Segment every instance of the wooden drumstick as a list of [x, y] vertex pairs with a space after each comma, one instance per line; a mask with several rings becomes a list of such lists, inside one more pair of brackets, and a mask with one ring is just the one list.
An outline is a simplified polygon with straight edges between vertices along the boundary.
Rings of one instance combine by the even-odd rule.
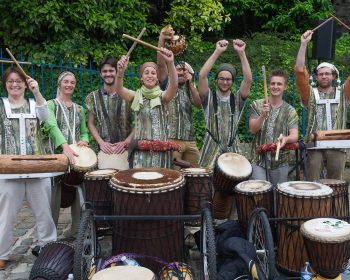
[[26, 78], [26, 79], [31, 78], [31, 77], [27, 75], [23, 69], [17, 61], [8, 48], [4, 49], [6, 50], [12, 59], [13, 61], [22, 73]]
[[[0, 63], [16, 63], [12, 60], [1, 60], [0, 58]], [[32, 65], [32, 63], [30, 62], [17, 62], [20, 64]]]
[[133, 40], [133, 41], [141, 44], [149, 48], [153, 49], [157, 51], [160, 51], [161, 49], [155, 46], [143, 41], [133, 37], [126, 34], [123, 34], [122, 37], [124, 37], [128, 39]]
[[337, 17], [335, 15], [331, 14], [334, 19], [335, 19], [341, 24], [349, 30], [350, 30], [350, 27], [347, 25]]
[[268, 103], [268, 97], [267, 86], [266, 71], [265, 67], [263, 64], [262, 69], [263, 80], [264, 86], [264, 91], [265, 99], [265, 103]]
[[329, 18], [328, 19], [317, 26], [313, 29], [310, 31], [314, 32], [328, 22], [333, 19], [333, 16]]
[[[135, 47], [136, 47], [137, 43], [135, 40], [134, 42], [130, 48], [127, 54], [125, 55], [128, 57], [130, 57], [131, 54]], [[137, 38], [139, 40], [140, 40], [146, 30], [146, 28], [144, 27], [139, 34]]]
[[[276, 154], [275, 157], [275, 161], [278, 161], [279, 157], [279, 154], [281, 143], [280, 139], [277, 144]], [[283, 135], [283, 134], [280, 134], [279, 138], [284, 136]]]

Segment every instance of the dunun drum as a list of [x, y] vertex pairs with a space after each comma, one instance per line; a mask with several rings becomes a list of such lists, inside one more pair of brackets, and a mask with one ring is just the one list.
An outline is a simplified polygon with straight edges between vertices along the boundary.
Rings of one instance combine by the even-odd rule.
[[345, 180], [327, 179], [322, 179], [317, 182], [326, 185], [332, 188], [333, 190], [334, 197], [333, 206], [332, 216], [343, 217], [347, 217], [350, 215], [349, 210], [349, 199], [348, 188], [348, 184]]
[[[154, 218], [158, 215], [183, 215], [183, 188], [185, 181], [181, 173], [175, 170], [162, 168], [136, 168], [134, 169], [120, 171], [112, 177], [110, 182], [112, 189], [112, 214], [121, 216], [124, 215], [148, 215]], [[160, 220], [132, 221], [131, 219], [126, 221], [116, 221], [114, 228], [112, 247], [113, 254], [117, 254], [125, 252], [157, 257], [167, 262], [183, 259], [183, 222], [175, 220]], [[160, 265], [145, 259], [137, 259], [143, 266], [149, 268], [155, 272], [160, 270]]]
[[296, 275], [300, 275], [300, 269], [308, 259], [308, 257], [300, 231], [300, 227], [304, 222], [302, 219], [298, 220], [288, 220], [288, 218], [302, 218], [325, 217], [330, 216], [332, 212], [333, 190], [329, 187], [325, 185], [313, 182], [299, 181], [294, 181], [283, 183], [278, 185], [277, 190], [277, 214], [278, 218], [285, 218], [287, 221], [278, 222], [277, 229], [277, 266], [284, 272]]
[[[200, 168], [186, 168], [181, 170], [186, 182], [185, 187], [184, 214], [191, 215], [201, 214], [201, 209], [205, 207], [211, 201], [212, 191], [212, 173], [213, 173], [210, 169]], [[188, 222], [189, 224], [196, 225], [200, 224], [200, 217], [198, 221]]]
[[[102, 169], [91, 171], [86, 173], [84, 177], [85, 197], [86, 201], [91, 203], [93, 207], [94, 213], [98, 215], [111, 215], [111, 198], [112, 194], [109, 185], [109, 179], [119, 170], [111, 169]], [[98, 229], [109, 228], [109, 223], [101, 221], [96, 221], [96, 225]]]
[[150, 270], [144, 267], [132, 266], [116, 266], [108, 268], [107, 268], [100, 271], [93, 275], [92, 280], [113, 280], [117, 279], [124, 280], [155, 280], [155, 276], [153, 272]]
[[237, 207], [238, 219], [243, 230], [246, 232], [251, 212], [256, 208], [265, 208], [268, 215], [271, 217], [273, 213], [273, 199], [272, 186], [270, 182], [262, 180], [250, 180], [239, 183], [235, 187], [235, 195], [236, 203]]
[[301, 232], [304, 238], [304, 242], [307, 250], [311, 266], [316, 273], [328, 279], [332, 279], [334, 278], [344, 271], [350, 257], [350, 226], [347, 222], [336, 219], [328, 218], [316, 218], [318, 219], [313, 219], [306, 222], [301, 226]]
[[230, 195], [234, 194], [234, 187], [239, 183], [248, 179], [252, 172], [252, 167], [248, 160], [244, 156], [234, 153], [224, 153], [218, 157], [217, 162], [214, 171], [213, 182], [215, 190], [224, 193], [230, 194]]
[[52, 242], [45, 245], [42, 249], [38, 257], [35, 261], [31, 271], [29, 279], [32, 280], [67, 280], [68, 274], [72, 273], [73, 267], [74, 251], [74, 247], [68, 243], [64, 242]]

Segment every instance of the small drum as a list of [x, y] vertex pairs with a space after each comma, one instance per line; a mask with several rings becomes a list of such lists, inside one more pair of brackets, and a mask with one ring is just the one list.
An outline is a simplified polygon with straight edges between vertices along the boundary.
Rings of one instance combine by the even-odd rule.
[[89, 148], [84, 146], [84, 147], [79, 146], [76, 144], [72, 144], [68, 146], [73, 150], [73, 151], [79, 155], [78, 157], [75, 157], [75, 164], [72, 164], [71, 167], [74, 171], [84, 173], [93, 170], [97, 165], [97, 157], [95, 153], [92, 149]]
[[[111, 177], [118, 171], [114, 169], [103, 169], [101, 170], [97, 170], [91, 171], [86, 173], [84, 177], [85, 197], [86, 201], [91, 202], [94, 210], [94, 213], [98, 215], [111, 215], [111, 198], [112, 194], [108, 184]], [[109, 223], [101, 221], [96, 221], [96, 225], [98, 229], [109, 228]]]
[[[183, 215], [183, 188], [185, 181], [180, 172], [175, 170], [162, 168], [137, 168], [117, 172], [112, 178], [110, 182], [112, 189], [112, 215], [148, 215], [152, 217], [159, 215]], [[183, 222], [179, 220], [152, 220], [132, 221], [132, 219], [124, 221], [116, 221], [113, 233], [112, 252], [116, 254], [124, 252], [153, 256], [157, 257], [165, 261], [170, 262], [183, 259]], [[150, 261], [141, 259], [140, 263], [156, 272], [160, 270], [161, 266]]]
[[248, 160], [244, 156], [234, 153], [224, 153], [218, 157], [217, 163], [214, 170], [213, 183], [215, 190], [218, 191], [229, 194], [234, 194], [234, 187], [239, 183], [249, 178], [252, 172], [252, 167]]
[[[201, 209], [205, 207], [205, 204], [211, 201], [212, 192], [212, 188], [211, 181], [213, 172], [209, 169], [201, 168], [187, 168], [183, 169], [180, 169], [186, 181], [185, 188], [184, 213], [185, 214], [192, 215], [201, 214]], [[200, 218], [198, 221], [190, 222], [188, 224], [196, 225], [200, 224]]]
[[328, 279], [332, 279], [334, 278], [344, 271], [350, 257], [350, 226], [347, 222], [336, 219], [328, 218], [319, 218], [317, 219], [313, 219], [306, 222], [301, 226], [301, 232], [304, 238], [304, 242], [308, 253], [310, 263], [315, 272]]
[[249, 180], [240, 183], [235, 186], [235, 193], [236, 203], [237, 207], [238, 219], [243, 230], [246, 231], [251, 213], [255, 208], [261, 207], [266, 209], [268, 215], [271, 217], [273, 213], [273, 200], [272, 185], [270, 182], [262, 180]]
[[63, 280], [67, 280], [68, 274], [72, 273], [73, 269], [74, 251], [74, 247], [68, 243], [64, 242], [52, 242], [47, 244], [42, 248], [40, 253], [38, 257], [35, 261], [31, 271], [29, 279], [32, 280], [43, 280], [45, 279], [50, 280], [54, 279]]
[[216, 219], [225, 219], [230, 217], [231, 210], [233, 203], [233, 196], [231, 195], [227, 195], [227, 194], [216, 191], [215, 192], [213, 198], [213, 218]]
[[98, 168], [101, 169], [110, 169], [125, 170], [129, 169], [128, 154], [127, 150], [120, 154], [107, 154], [102, 151], [99, 151], [97, 158], [98, 158]]
[[332, 216], [343, 217], [347, 217], [350, 215], [349, 210], [349, 199], [348, 188], [348, 184], [345, 180], [327, 179], [320, 179], [318, 182], [322, 184], [326, 185], [332, 188], [333, 189], [334, 199], [334, 203], [333, 207]]
[[114, 279], [123, 280], [152, 280], [156, 279], [154, 273], [150, 270], [144, 267], [134, 266], [115, 266], [113, 267], [107, 268], [100, 271], [93, 275], [92, 280], [116, 280]]
[[[330, 216], [332, 211], [333, 191], [330, 187], [319, 183], [302, 181], [292, 181], [279, 184], [277, 188], [277, 214], [278, 218], [300, 218], [325, 217]], [[300, 275], [300, 270], [308, 259], [308, 257], [300, 231], [300, 227], [305, 221], [301, 220], [288, 220], [278, 223], [277, 228], [277, 266], [284, 272], [296, 275]]]

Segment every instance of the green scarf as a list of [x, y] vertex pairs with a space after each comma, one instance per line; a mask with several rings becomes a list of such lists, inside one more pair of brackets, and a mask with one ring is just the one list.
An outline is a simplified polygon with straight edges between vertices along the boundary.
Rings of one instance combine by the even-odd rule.
[[162, 92], [159, 86], [157, 86], [151, 89], [149, 89], [144, 86], [141, 87], [141, 88], [137, 90], [131, 106], [132, 111], [139, 111], [140, 109], [143, 105], [143, 97], [150, 100], [151, 109], [152, 109], [157, 106], [161, 105], [160, 95], [161, 97]]

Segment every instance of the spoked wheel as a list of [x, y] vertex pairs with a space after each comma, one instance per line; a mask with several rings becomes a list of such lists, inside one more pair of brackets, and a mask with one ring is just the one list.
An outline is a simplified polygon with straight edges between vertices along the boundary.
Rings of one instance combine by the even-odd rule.
[[204, 208], [202, 211], [202, 219], [200, 235], [200, 250], [202, 259], [201, 268], [201, 280], [212, 280], [216, 279], [217, 270], [216, 261], [216, 255], [215, 236], [213, 226], [213, 222], [211, 213], [209, 208]]
[[256, 208], [252, 213], [249, 220], [248, 229], [248, 241], [254, 245], [258, 259], [260, 265], [267, 279], [273, 279], [278, 276], [275, 266], [275, 255], [273, 239], [269, 221], [264, 209], [260, 208]]
[[74, 280], [87, 280], [90, 270], [95, 258], [96, 254], [96, 232], [94, 219], [92, 210], [83, 210], [81, 218], [80, 225], [77, 237], [74, 258]]

